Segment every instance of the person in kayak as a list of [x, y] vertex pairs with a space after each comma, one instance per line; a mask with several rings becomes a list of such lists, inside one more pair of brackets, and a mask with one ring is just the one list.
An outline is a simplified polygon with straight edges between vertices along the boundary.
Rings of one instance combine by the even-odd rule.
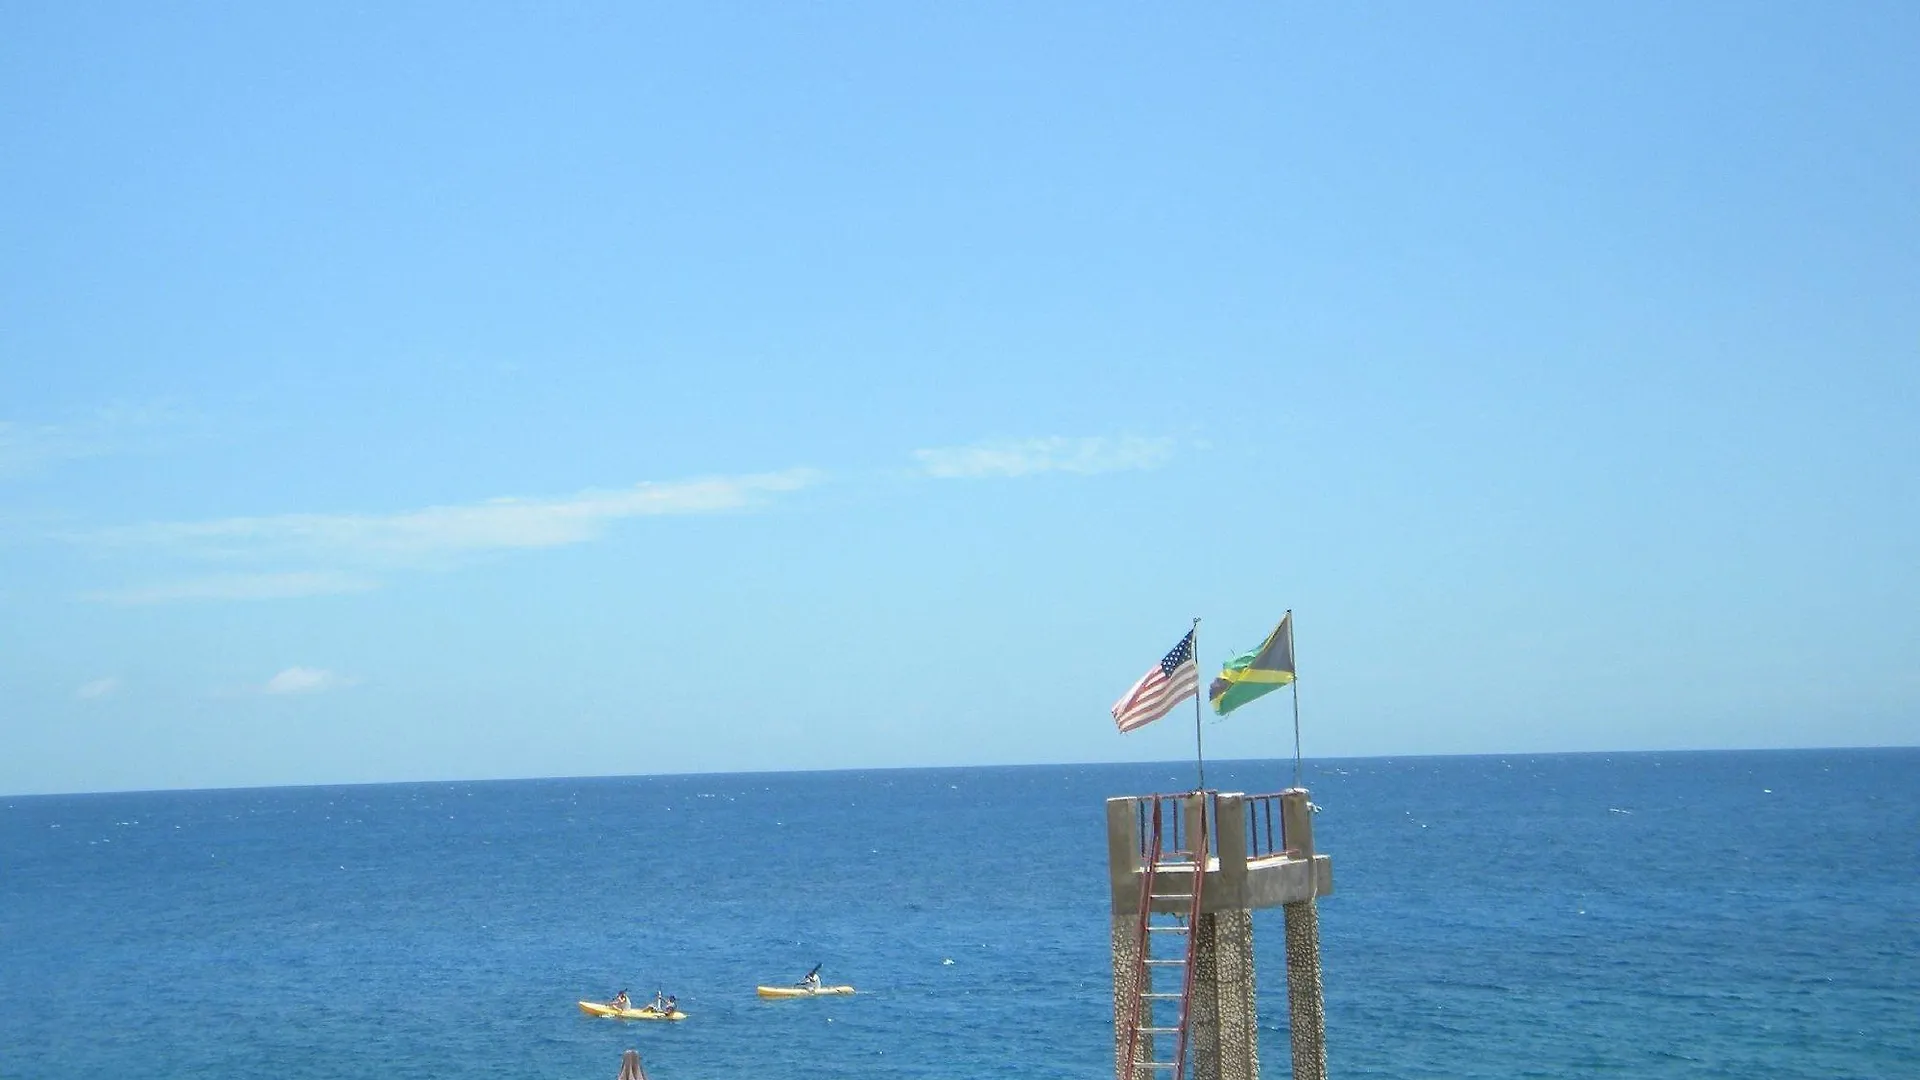
[[658, 1011], [665, 1016], [672, 1016], [676, 1009], [677, 1001], [677, 997], [670, 995], [665, 998], [664, 1003]]
[[623, 988], [609, 1004], [613, 1008], [624, 1011], [630, 1007], [630, 1001], [627, 990]]
[[821, 964], [816, 964], [803, 978], [798, 985], [802, 988], [811, 991], [818, 991], [821, 986], [821, 980], [819, 974]]

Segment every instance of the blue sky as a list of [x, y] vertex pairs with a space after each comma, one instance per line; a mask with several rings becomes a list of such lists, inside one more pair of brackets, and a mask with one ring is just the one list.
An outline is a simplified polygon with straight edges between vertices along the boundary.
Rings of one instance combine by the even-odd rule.
[[[1178, 758], [1191, 752], [1188, 713], [1121, 738], [1106, 708], [1198, 615], [1209, 668], [1295, 610], [1308, 755], [1907, 744], [1920, 740], [1920, 34], [1920, 10], [1905, 4], [1236, 5], [1221, 7], [802, 5], [12, 6], [0, 23], [0, 485], [0, 792], [525, 776]], [[1290, 754], [1290, 712], [1275, 696], [1205, 728], [1213, 756]]]

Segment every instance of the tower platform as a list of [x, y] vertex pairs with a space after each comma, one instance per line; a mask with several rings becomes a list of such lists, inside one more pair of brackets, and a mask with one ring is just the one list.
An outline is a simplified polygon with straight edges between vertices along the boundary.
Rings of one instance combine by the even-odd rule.
[[[1203, 913], [1272, 907], [1331, 895], [1334, 890], [1331, 857], [1314, 852], [1310, 802], [1304, 789], [1257, 795], [1212, 791], [1110, 798], [1106, 805], [1112, 910], [1115, 915], [1137, 915], [1146, 858], [1149, 825], [1156, 801], [1168, 821], [1176, 822], [1172, 850], [1190, 849], [1189, 839], [1204, 825], [1208, 832], [1207, 859], [1201, 909]], [[1172, 892], [1191, 892], [1192, 861], [1163, 860], [1155, 870]], [[1155, 903], [1156, 912], [1185, 914], [1186, 909], [1171, 902]]]
[[1260, 796], [1210, 790], [1112, 798], [1107, 801], [1114, 995], [1116, 1080], [1259, 1080], [1252, 910], [1279, 906], [1285, 910], [1292, 1069], [1295, 1080], [1325, 1080], [1326, 1068], [1316, 900], [1334, 891], [1331, 859], [1315, 852], [1311, 800], [1304, 787]]

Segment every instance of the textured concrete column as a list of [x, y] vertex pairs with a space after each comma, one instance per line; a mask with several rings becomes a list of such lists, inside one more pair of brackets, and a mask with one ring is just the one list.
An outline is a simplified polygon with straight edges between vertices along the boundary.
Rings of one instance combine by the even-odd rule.
[[1217, 921], [1215, 915], [1201, 915], [1195, 930], [1194, 964], [1188, 1034], [1193, 1054], [1192, 1080], [1219, 1080], [1220, 1038], [1220, 1005], [1218, 987]]
[[1212, 1050], [1217, 1056], [1216, 1080], [1258, 1080], [1257, 1018], [1251, 909], [1244, 907], [1247, 893], [1247, 848], [1245, 799], [1240, 793], [1220, 793], [1216, 824], [1218, 869], [1217, 880], [1207, 882], [1207, 893], [1228, 903], [1203, 919], [1202, 943], [1213, 956], [1210, 983], [1217, 1006], [1217, 1033]]
[[[1316, 906], [1314, 898], [1283, 904], [1286, 934], [1287, 977], [1293, 1074], [1295, 1080], [1324, 1080], [1326, 1073], [1325, 1031]], [[1282, 793], [1282, 811], [1286, 847], [1291, 858], [1305, 859], [1309, 868], [1316, 866], [1311, 803], [1306, 788], [1292, 788]]]
[[[1137, 938], [1141, 838], [1137, 820], [1138, 800], [1131, 798], [1112, 798], [1106, 804], [1112, 901], [1111, 926], [1116, 1077], [1120, 1080], [1139, 1080], [1147, 1075], [1145, 1070], [1127, 1069], [1127, 1019], [1140, 991], [1139, 950]], [[1135, 1061], [1152, 1061], [1153, 1038], [1142, 1035], [1135, 1049]]]
[[1258, 1066], [1251, 913], [1243, 910], [1230, 910], [1201, 916], [1197, 942], [1191, 1035], [1194, 1042], [1194, 1080], [1257, 1080]]
[[1327, 1074], [1324, 1013], [1317, 922], [1317, 908], [1313, 900], [1284, 904], [1286, 936], [1287, 979], [1293, 1074], [1294, 1080], [1324, 1080]]
[[[1137, 1069], [1127, 1071], [1127, 1017], [1140, 991], [1138, 966], [1137, 917], [1116, 915], [1111, 917], [1111, 933], [1113, 965], [1115, 1056], [1116, 1077], [1120, 1080], [1132, 1080], [1136, 1077], [1145, 1078], [1148, 1071]], [[1135, 1046], [1134, 1061], [1152, 1061], [1153, 1037], [1142, 1033]]]

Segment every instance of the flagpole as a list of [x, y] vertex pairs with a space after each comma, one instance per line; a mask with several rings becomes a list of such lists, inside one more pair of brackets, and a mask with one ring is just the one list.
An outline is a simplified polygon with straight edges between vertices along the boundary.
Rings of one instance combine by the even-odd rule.
[[1294, 767], [1294, 788], [1302, 787], [1302, 765], [1298, 690], [1297, 651], [1295, 646], [1293, 625], [1291, 621], [1291, 609], [1288, 609], [1285, 618], [1289, 640], [1288, 645], [1288, 653], [1295, 669], [1294, 677], [1291, 681], [1293, 693], [1294, 735], [1295, 748]]
[[[1195, 697], [1196, 758], [1198, 775], [1198, 791], [1205, 791], [1204, 768], [1204, 758], [1202, 736], [1202, 710], [1200, 689], [1196, 684]], [[1197, 630], [1201, 619], [1195, 616], [1192, 627], [1192, 659], [1196, 667], [1196, 678], [1199, 666], [1199, 656]]]

